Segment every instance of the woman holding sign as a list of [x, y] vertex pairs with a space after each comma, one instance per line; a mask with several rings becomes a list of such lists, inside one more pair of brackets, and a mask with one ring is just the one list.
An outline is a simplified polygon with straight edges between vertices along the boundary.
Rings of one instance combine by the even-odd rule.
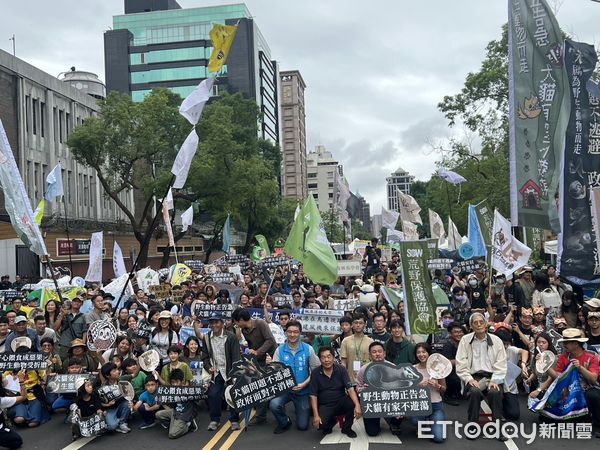
[[415, 356], [418, 362], [414, 367], [424, 376], [420, 386], [429, 387], [432, 405], [432, 414], [428, 416], [418, 417], [411, 418], [412, 423], [417, 425], [419, 421], [433, 421], [434, 423], [431, 429], [433, 436], [432, 441], [438, 443], [442, 443], [446, 440], [443, 434], [443, 427], [437, 423], [446, 420], [442, 398], [446, 388], [445, 378], [436, 379], [432, 377], [427, 368], [427, 362], [431, 354], [431, 350], [428, 344], [424, 343], [418, 343], [415, 347]]

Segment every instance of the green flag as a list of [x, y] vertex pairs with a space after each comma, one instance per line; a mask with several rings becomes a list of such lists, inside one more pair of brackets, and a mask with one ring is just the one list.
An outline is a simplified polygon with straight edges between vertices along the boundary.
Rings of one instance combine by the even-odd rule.
[[429, 252], [426, 239], [418, 241], [400, 241], [400, 259], [402, 263], [402, 270], [404, 293], [406, 301], [406, 314], [408, 318], [406, 325], [406, 334], [427, 334], [434, 333], [438, 327], [436, 321], [436, 300], [432, 291], [432, 285], [427, 264], [427, 259]]
[[559, 183], [560, 169], [565, 143], [565, 135], [569, 119], [570, 109], [569, 85], [564, 62], [564, 37], [546, 0], [509, 0], [508, 46], [509, 50], [509, 123], [511, 217], [513, 226], [536, 227], [560, 232], [560, 227], [555, 199]]
[[338, 266], [333, 251], [327, 238], [322, 220], [312, 195], [310, 195], [303, 206], [294, 223], [284, 247], [285, 253], [303, 263], [304, 271], [313, 282], [329, 284], [333, 283], [337, 277]]
[[481, 234], [483, 238], [484, 242], [486, 246], [490, 246], [492, 244], [491, 240], [491, 236], [493, 228], [493, 224], [494, 218], [493, 214], [493, 210], [488, 206], [487, 198], [479, 203], [474, 207]]
[[255, 238], [261, 248], [264, 250], [265, 254], [264, 256], [270, 256], [270, 251], [268, 243], [266, 238], [262, 235], [256, 235]]

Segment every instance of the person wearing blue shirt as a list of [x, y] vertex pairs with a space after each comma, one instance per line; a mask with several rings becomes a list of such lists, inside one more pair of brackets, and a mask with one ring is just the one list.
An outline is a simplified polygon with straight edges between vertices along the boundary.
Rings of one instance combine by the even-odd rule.
[[[285, 411], [285, 405], [291, 401], [294, 405], [298, 430], [305, 431], [309, 426], [309, 413], [310, 409], [309, 394], [310, 374], [312, 370], [321, 365], [311, 345], [300, 341], [302, 326], [300, 322], [293, 320], [288, 322], [285, 329], [286, 339], [285, 343], [276, 349], [271, 361], [280, 362], [291, 367], [297, 384], [291, 391], [271, 400], [269, 407], [278, 423], [273, 434], [280, 434], [288, 430], [293, 423]], [[271, 358], [266, 358], [269, 364]]]
[[156, 401], [156, 390], [158, 385], [157, 381], [154, 377], [150, 376], [146, 379], [145, 386], [145, 391], [141, 393], [139, 399], [133, 410], [138, 411], [144, 422], [138, 429], [145, 429], [150, 428], [156, 425], [156, 412], [160, 409], [160, 405]]

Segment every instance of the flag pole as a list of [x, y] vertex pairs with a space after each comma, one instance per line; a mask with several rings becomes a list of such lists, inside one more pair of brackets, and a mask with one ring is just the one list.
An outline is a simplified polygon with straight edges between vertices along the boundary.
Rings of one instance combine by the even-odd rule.
[[[119, 298], [115, 307], [114, 317], [117, 317], [120, 305], [128, 285], [133, 276], [139, 262], [140, 256], [143, 252], [143, 249], [148, 246], [151, 238], [152, 233], [150, 231], [145, 237], [144, 241], [141, 246], [137, 256], [128, 275], [128, 279], [124, 285]], [[156, 223], [159, 216], [162, 215], [162, 207], [168, 194], [169, 190], [172, 186], [176, 178], [176, 174], [172, 174], [171, 178], [167, 186], [166, 191], [161, 200], [160, 205], [155, 214], [149, 228], [151, 230], [153, 229]]]
[[[72, 277], [74, 276], [73, 263], [72, 258], [72, 254], [70, 242], [69, 228], [68, 221], [67, 204], [65, 195], [63, 195], [63, 199], [65, 216], [65, 224], [67, 241], [69, 244], [69, 252], [68, 257], [69, 255], [69, 261], [71, 276]], [[59, 208], [59, 215], [60, 213], [60, 206]]]
[[54, 283], [54, 284], [59, 301], [62, 303], [63, 301], [59, 288], [51, 261], [49, 254], [45, 255], [46, 259], [46, 264], [47, 264], [50, 271], [51, 277]]

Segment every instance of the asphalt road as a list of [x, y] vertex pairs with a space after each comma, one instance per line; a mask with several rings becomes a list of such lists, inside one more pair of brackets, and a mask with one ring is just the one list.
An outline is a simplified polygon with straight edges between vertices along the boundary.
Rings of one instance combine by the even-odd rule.
[[[324, 450], [381, 450], [402, 446], [414, 447], [418, 445], [420, 449], [458, 448], [462, 450], [479, 449], [485, 446], [486, 450], [513, 450], [529, 448], [533, 450], [562, 449], [573, 448], [575, 443], [577, 450], [600, 449], [600, 439], [578, 440], [574, 443], [575, 438], [559, 439], [543, 439], [539, 437], [530, 445], [522, 438], [501, 442], [494, 439], [481, 438], [473, 441], [457, 438], [451, 434], [444, 444], [436, 444], [426, 439], [417, 439], [416, 428], [405, 420], [399, 437], [392, 435], [383, 423], [383, 434], [373, 438], [367, 438], [361, 420], [352, 427], [358, 434], [357, 439], [350, 439], [340, 433], [337, 425], [332, 434], [323, 438], [320, 432], [313, 429], [303, 432], [298, 431], [293, 427], [283, 435], [272, 435], [276, 420], [269, 414], [267, 424], [249, 427], [247, 431], [232, 432], [227, 424], [222, 425], [217, 432], [207, 432], [208, 420], [207, 410], [202, 410], [197, 419], [199, 430], [174, 441], [168, 440], [167, 431], [160, 426], [145, 430], [139, 430], [140, 419], [135, 417], [130, 421], [131, 433], [125, 435], [117, 433], [108, 434], [91, 440], [83, 439], [71, 443], [70, 426], [63, 423], [63, 416], [54, 415], [51, 421], [36, 429], [19, 429], [24, 441], [23, 449], [66, 450], [134, 449], [161, 450], [167, 448], [207, 450], [212, 448], [226, 450], [230, 449], [301, 450], [320, 448]], [[466, 415], [466, 402], [458, 406], [446, 406], [447, 419], [464, 422]], [[537, 416], [526, 409], [525, 398], [522, 398], [521, 409], [522, 422], [529, 434], [533, 425], [538, 423]], [[288, 406], [288, 411], [293, 410], [291, 402]]]

